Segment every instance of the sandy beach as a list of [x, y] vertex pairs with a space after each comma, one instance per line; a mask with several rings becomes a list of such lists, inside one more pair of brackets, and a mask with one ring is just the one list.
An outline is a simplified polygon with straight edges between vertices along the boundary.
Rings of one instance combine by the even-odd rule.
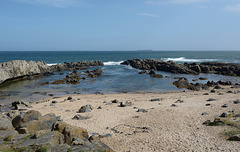
[[[226, 136], [223, 133], [232, 129], [230, 126], [206, 126], [202, 124], [207, 120], [213, 120], [218, 117], [224, 112], [233, 111], [235, 115], [240, 113], [240, 104], [234, 104], [233, 101], [239, 98], [238, 89], [233, 89], [228, 86], [223, 89], [219, 89], [214, 93], [210, 93], [210, 90], [180, 92], [164, 93], [130, 94], [109, 94], [71, 95], [72, 100], [66, 100], [70, 96], [53, 97], [42, 100], [32, 104], [33, 109], [45, 114], [50, 113], [54, 113], [62, 118], [66, 122], [73, 125], [87, 129], [89, 134], [96, 134], [105, 137], [100, 139], [115, 151], [120, 152], [125, 152], [129, 151], [133, 152], [168, 151], [226, 151], [237, 152], [240, 148], [239, 142], [228, 141]], [[94, 108], [91, 112], [81, 113], [77, 113], [81, 106], [87, 105], [88, 103]], [[116, 99], [120, 102], [132, 101], [132, 106], [120, 107], [118, 103], [111, 102]], [[85, 117], [87, 119], [79, 120], [71, 119], [78, 114]], [[139, 109], [144, 109], [148, 112], [137, 112]], [[236, 117], [234, 121], [239, 121], [240, 117]], [[229, 107], [222, 108], [225, 103]], [[206, 101], [210, 99], [217, 99], [214, 101]], [[151, 101], [153, 98], [160, 101]], [[57, 103], [50, 106], [53, 101]], [[205, 111], [208, 115], [202, 115]], [[98, 109], [99, 105], [102, 108]], [[203, 95], [207, 93], [209, 95]], [[205, 104], [211, 104], [208, 106]], [[228, 93], [228, 91], [233, 91]]]

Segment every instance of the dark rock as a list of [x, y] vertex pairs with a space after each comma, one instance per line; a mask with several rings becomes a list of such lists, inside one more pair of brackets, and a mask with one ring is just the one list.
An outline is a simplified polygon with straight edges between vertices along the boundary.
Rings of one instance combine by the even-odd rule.
[[93, 108], [89, 103], [88, 105], [82, 106], [78, 111], [79, 113], [90, 112], [94, 109]]
[[67, 100], [72, 100], [72, 97], [68, 97]]
[[207, 80], [207, 78], [200, 77], [199, 80]]
[[220, 93], [217, 95], [224, 95], [224, 93]]
[[222, 87], [218, 85], [217, 85], [213, 88], [216, 89], [222, 89]]
[[102, 107], [100, 106], [96, 109], [102, 109]]
[[233, 100], [234, 104], [240, 104], [240, 100], [238, 99], [234, 101]]
[[142, 112], [144, 113], [149, 112], [145, 109], [138, 109], [137, 112]]
[[132, 106], [132, 102], [126, 101], [122, 101], [124, 102], [120, 102], [120, 107]]
[[216, 101], [216, 99], [210, 98], [206, 101]]
[[188, 88], [189, 87], [189, 83], [187, 79], [188, 78], [180, 78], [179, 80], [174, 82], [173, 84], [177, 86], [179, 88]]
[[59, 102], [55, 101], [52, 101], [52, 103], [56, 103], [55, 104]]
[[172, 104], [171, 107], [177, 107], [177, 105], [176, 104]]
[[211, 106], [211, 104], [207, 104], [204, 106]]
[[76, 115], [71, 119], [78, 120], [83, 120], [87, 119], [87, 117], [79, 115], [78, 113], [77, 115]]
[[233, 93], [233, 91], [228, 91], [225, 93]]
[[204, 112], [200, 115], [208, 115], [208, 113], [206, 112]]
[[209, 91], [212, 93], [213, 93], [217, 92], [214, 90]]
[[153, 99], [149, 100], [153, 102], [156, 101], [162, 101], [162, 98], [155, 98]]
[[236, 134], [238, 135], [234, 135], [229, 138], [228, 139], [228, 140], [235, 141], [240, 141], [240, 134]]
[[209, 93], [205, 93], [202, 95], [209, 95]]
[[180, 99], [179, 99], [174, 103], [183, 103], [184, 101]]
[[112, 100], [112, 103], [118, 103], [120, 102], [116, 99]]
[[225, 108], [228, 107], [228, 106], [229, 105], [225, 104], [221, 107]]
[[228, 112], [227, 113], [223, 113], [219, 116], [222, 117], [227, 117], [232, 113]]

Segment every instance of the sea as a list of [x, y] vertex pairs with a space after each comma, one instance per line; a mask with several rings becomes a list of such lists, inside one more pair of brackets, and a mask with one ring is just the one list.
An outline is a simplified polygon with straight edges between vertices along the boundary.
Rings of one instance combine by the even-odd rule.
[[[215, 81], [222, 80], [226, 81], [230, 80], [236, 83], [240, 83], [240, 78], [238, 77], [225, 76], [213, 74], [187, 75], [185, 74], [175, 74], [162, 71], [157, 71], [157, 73], [162, 74], [165, 78], [155, 78], [145, 75], [137, 74], [140, 70], [129, 67], [131, 66], [120, 65], [120, 63], [126, 60], [139, 58], [140, 59], [160, 59], [164, 61], [171, 60], [182, 64], [186, 62], [188, 63], [215, 62], [240, 63], [240, 51], [144, 51], [138, 50], [140, 51], [0, 51], [0, 63], [7, 62], [12, 60], [43, 61], [50, 65], [66, 62], [75, 62], [82, 61], [99, 60], [104, 62], [104, 66], [98, 67], [92, 67], [87, 70], [99, 69], [99, 68], [104, 70], [103, 75], [93, 79], [81, 80], [79, 84], [66, 84], [52, 85], [52, 84], [41, 86], [40, 84], [44, 82], [51, 82], [62, 79], [73, 71], [64, 71], [62, 76], [59, 71], [54, 75], [41, 77], [37, 79], [17, 81], [6, 86], [0, 88], [0, 91], [10, 91], [12, 95], [5, 97], [0, 97], [0, 104], [10, 103], [14, 101], [24, 100], [32, 102], [52, 96], [56, 96], [76, 94], [89, 94], [102, 93], [106, 94], [121, 93], [158, 93], [182, 91], [185, 89], [178, 89], [172, 83], [177, 80], [173, 77], [187, 77], [189, 81], [195, 83], [191, 80], [201, 77], [207, 78], [207, 80], [201, 80], [196, 82], [205, 83], [208, 81]], [[81, 74], [84, 70], [79, 70]]]

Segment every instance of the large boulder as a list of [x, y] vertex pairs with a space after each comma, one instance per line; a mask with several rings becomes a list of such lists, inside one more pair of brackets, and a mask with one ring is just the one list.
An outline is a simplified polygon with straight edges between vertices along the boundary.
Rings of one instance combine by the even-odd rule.
[[51, 113], [46, 115], [45, 115], [38, 120], [34, 120], [29, 122], [29, 123], [22, 125], [22, 127], [26, 127], [26, 128], [28, 132], [29, 133], [33, 133], [37, 131], [47, 129], [51, 129], [54, 123], [57, 121], [56, 118], [55, 114]]
[[77, 127], [75, 126], [73, 126], [64, 122], [57, 122], [53, 125], [52, 130], [57, 131], [58, 131], [64, 135], [64, 142], [70, 145], [71, 145], [74, 140], [78, 138], [85, 140], [88, 139], [88, 133], [86, 129]]
[[176, 88], [188, 88], [189, 87], [189, 83], [187, 78], [181, 77], [183, 78], [181, 78], [178, 80], [174, 82], [172, 83], [178, 87]]
[[17, 78], [21, 78], [25, 76], [39, 75], [49, 72], [47, 73], [51, 73], [51, 69], [49, 67], [45, 62], [41, 61], [36, 62], [34, 61], [29, 61], [29, 62], [22, 60], [15, 60], [13, 61], [6, 62], [4, 63], [0, 63], [0, 84], [8, 80], [16, 79]]

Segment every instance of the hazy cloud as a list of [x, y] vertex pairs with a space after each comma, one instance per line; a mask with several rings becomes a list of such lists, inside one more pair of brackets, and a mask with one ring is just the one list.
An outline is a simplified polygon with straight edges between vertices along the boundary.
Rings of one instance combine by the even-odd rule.
[[46, 5], [56, 7], [64, 7], [74, 5], [76, 2], [76, 0], [14, 0], [17, 1], [25, 3], [34, 4], [40, 5], [38, 4], [42, 5]]
[[146, 3], [147, 4], [154, 4], [152, 5], [157, 4], [180, 4], [193, 3], [204, 2], [209, 0], [147, 0]]
[[225, 7], [225, 10], [233, 12], [240, 12], [240, 2], [239, 4], [228, 6]]
[[137, 15], [144, 16], [155, 17], [159, 17], [157, 15], [148, 13], [140, 13]]

